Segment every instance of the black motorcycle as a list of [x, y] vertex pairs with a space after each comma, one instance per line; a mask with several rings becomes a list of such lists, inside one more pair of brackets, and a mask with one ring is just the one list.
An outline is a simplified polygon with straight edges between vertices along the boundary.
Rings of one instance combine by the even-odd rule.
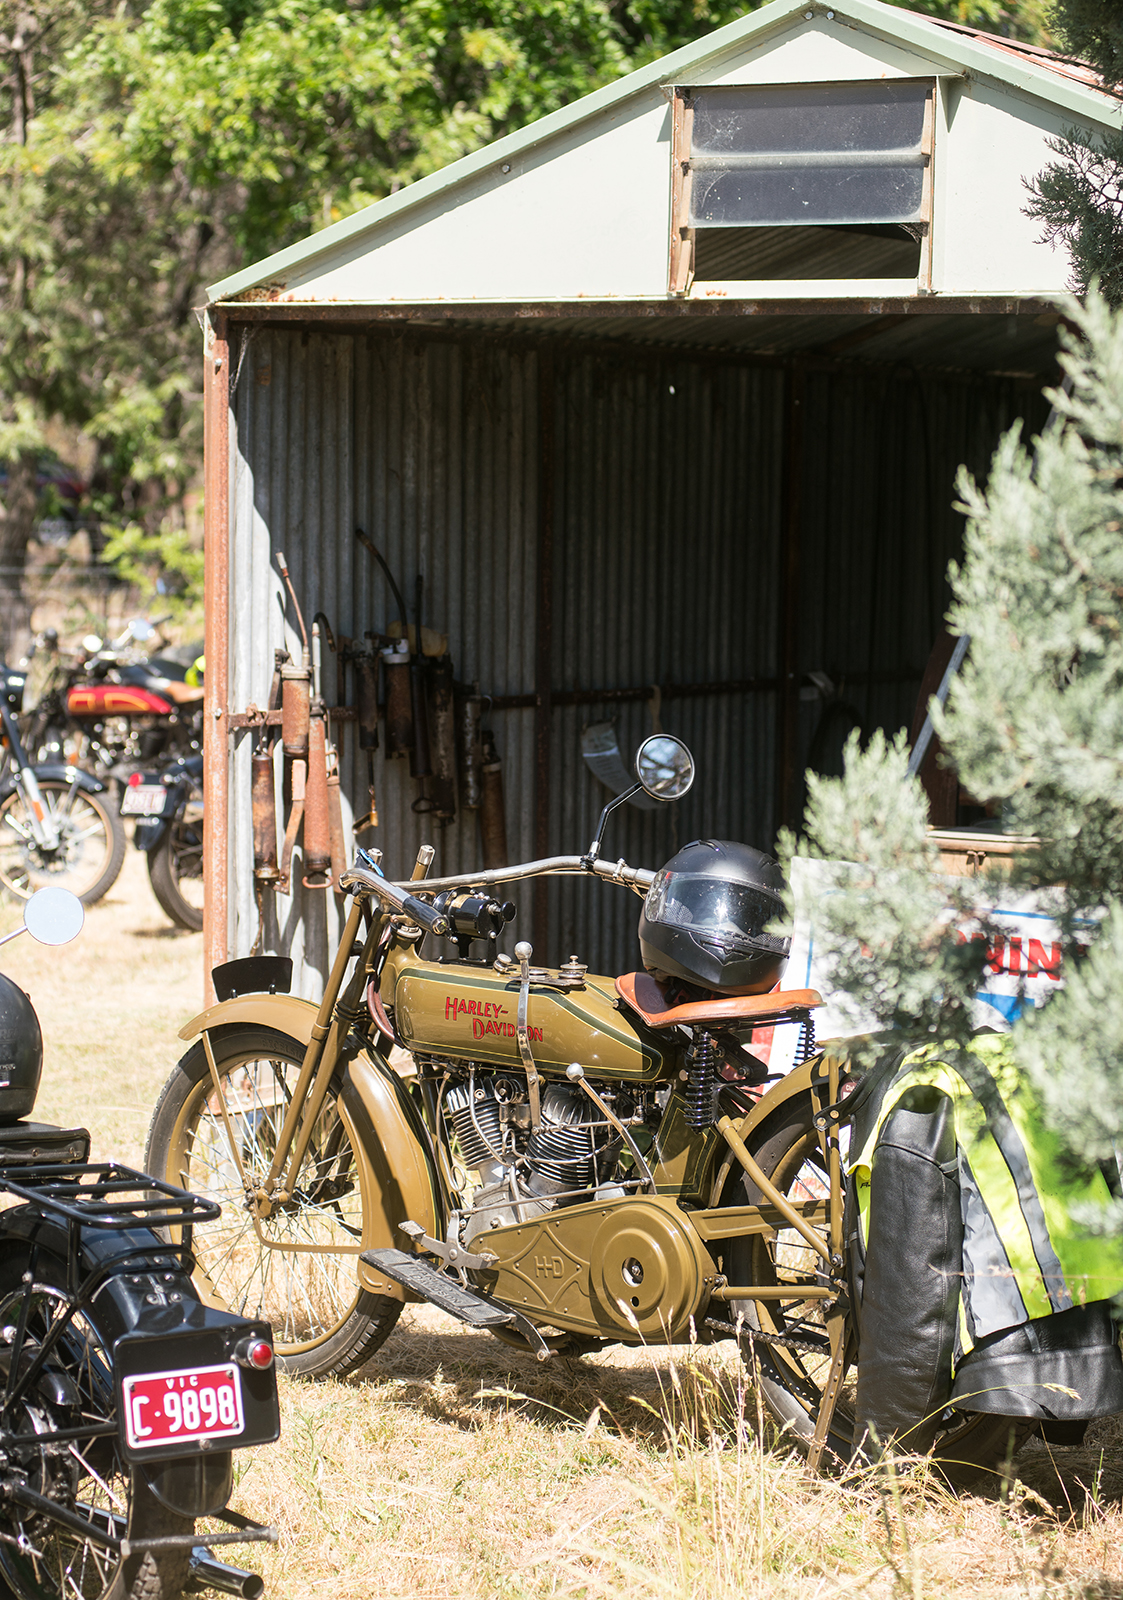
[[[190, 1277], [192, 1228], [218, 1216], [216, 1205], [116, 1162], [90, 1162], [89, 1133], [30, 1122], [42, 1065], [42, 1038], [30, 1000], [10, 979], [0, 976], [0, 1053], [9, 1059], [0, 1076], [0, 1191], [11, 1208], [0, 1211], [0, 1596], [27, 1600], [174, 1600], [188, 1582], [254, 1598], [264, 1592], [260, 1576], [215, 1559], [213, 1547], [272, 1537], [272, 1531], [224, 1509], [232, 1491], [232, 1450], [276, 1440], [280, 1422], [269, 1325], [212, 1309], [200, 1300]], [[44, 944], [67, 943], [81, 928], [82, 905], [65, 890], [46, 888], [27, 901], [25, 928]], [[223, 1531], [196, 1531], [200, 1517]]]
[[177, 925], [192, 932], [203, 929], [203, 759], [202, 755], [174, 760], [161, 770], [133, 773], [122, 790], [121, 815], [135, 818], [134, 845], [146, 854], [152, 891], [164, 912]]
[[67, 888], [89, 905], [103, 896], [119, 876], [125, 853], [125, 831], [105, 780], [60, 758], [43, 760], [29, 755], [16, 720], [24, 687], [22, 676], [5, 667], [0, 688], [0, 721], [3, 756], [0, 762], [0, 885], [24, 900], [46, 885]]

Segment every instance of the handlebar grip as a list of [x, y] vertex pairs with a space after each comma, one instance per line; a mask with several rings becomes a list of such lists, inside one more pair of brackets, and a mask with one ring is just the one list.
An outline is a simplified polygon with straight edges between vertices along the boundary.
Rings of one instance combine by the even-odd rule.
[[401, 911], [433, 935], [445, 935], [449, 930], [448, 918], [431, 905], [415, 896], [406, 894], [401, 903]]

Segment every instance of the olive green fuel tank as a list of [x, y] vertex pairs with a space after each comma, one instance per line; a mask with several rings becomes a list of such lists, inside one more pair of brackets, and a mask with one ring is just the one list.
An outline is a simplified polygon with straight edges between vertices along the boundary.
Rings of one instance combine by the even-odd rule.
[[[380, 993], [384, 1006], [393, 1007], [396, 1027], [411, 1051], [515, 1067], [521, 1065], [516, 1030], [519, 980], [486, 967], [422, 961], [409, 949], [392, 950], [384, 969]], [[679, 1065], [674, 1049], [666, 1049], [618, 1002], [612, 978], [587, 975], [581, 986], [560, 990], [531, 982], [527, 1017], [532, 1053], [540, 1074], [563, 1074], [570, 1063], [579, 1062], [591, 1075], [648, 1083], [669, 1076]]]

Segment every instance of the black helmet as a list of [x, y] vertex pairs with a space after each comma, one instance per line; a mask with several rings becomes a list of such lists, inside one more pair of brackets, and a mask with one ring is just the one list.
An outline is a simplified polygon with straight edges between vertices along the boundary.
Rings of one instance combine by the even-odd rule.
[[656, 977], [674, 977], [709, 990], [733, 993], [766, 993], [780, 979], [791, 941], [765, 932], [767, 925], [783, 914], [783, 875], [776, 861], [743, 843], [701, 839], [684, 846], [657, 875], [646, 897], [638, 928], [643, 964]]
[[0, 975], [0, 1123], [14, 1122], [29, 1115], [34, 1106], [41, 1074], [43, 1057], [42, 1035], [36, 1014], [28, 995], [6, 976]]

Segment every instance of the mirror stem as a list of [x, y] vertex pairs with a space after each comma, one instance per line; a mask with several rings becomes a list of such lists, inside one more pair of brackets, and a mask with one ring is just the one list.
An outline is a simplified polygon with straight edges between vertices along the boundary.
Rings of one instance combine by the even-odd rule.
[[595, 836], [586, 854], [581, 857], [581, 863], [585, 870], [591, 871], [594, 863], [599, 857], [606, 821], [612, 811], [642, 790], [643, 785], [639, 781], [613, 798], [604, 806], [599, 819]]

